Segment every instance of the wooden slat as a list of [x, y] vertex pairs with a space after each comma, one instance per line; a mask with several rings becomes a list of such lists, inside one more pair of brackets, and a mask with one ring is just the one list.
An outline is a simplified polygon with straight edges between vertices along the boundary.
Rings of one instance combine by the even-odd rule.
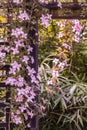
[[13, 5], [9, 7], [9, 4], [7, 2], [6, 4], [4, 3], [0, 4], [0, 8], [3, 9], [9, 8], [12, 9], [17, 7], [18, 8], [19, 7], [20, 8], [24, 6], [20, 3], [21, 4], [14, 4], [16, 3], [12, 4], [14, 3], [10, 1], [9, 3]]
[[84, 16], [75, 16], [77, 17], [73, 16], [52, 16], [53, 19], [77, 19], [81, 20], [79, 19], [86, 20], [87, 18], [87, 16], [82, 17]]
[[3, 23], [0, 22], [0, 28], [5, 27], [3, 28], [9, 27], [9, 24], [7, 22]]
[[7, 123], [1, 122], [0, 123], [0, 128], [5, 128], [7, 125]]
[[3, 107], [3, 108], [9, 106], [9, 103], [4, 102], [0, 102], [0, 108]]
[[[83, 7], [87, 7], [87, 5], [86, 4], [82, 4], [70, 2], [63, 2], [62, 4], [62, 8], [67, 8], [72, 9], [77, 8], [78, 9]], [[46, 4], [41, 4], [43, 8], [44, 7], [45, 7], [49, 9], [60, 9], [60, 7], [58, 7], [56, 3], [50, 3]]]
[[9, 45], [9, 43], [7, 42], [0, 42], [0, 45]]
[[[6, 128], [7, 124], [6, 122], [0, 122], [0, 128]], [[14, 129], [15, 124], [14, 123], [10, 123], [11, 130], [12, 130], [13, 127]]]
[[7, 122], [6, 130], [10, 130], [10, 119], [11, 117], [10, 112], [10, 108], [6, 108], [6, 124]]
[[5, 87], [5, 88], [9, 86], [10, 88], [10, 86], [5, 84], [4, 82], [0, 82], [0, 87]]
[[10, 65], [2, 65], [1, 67], [0, 65], [0, 70], [7, 70], [8, 71], [10, 67]]

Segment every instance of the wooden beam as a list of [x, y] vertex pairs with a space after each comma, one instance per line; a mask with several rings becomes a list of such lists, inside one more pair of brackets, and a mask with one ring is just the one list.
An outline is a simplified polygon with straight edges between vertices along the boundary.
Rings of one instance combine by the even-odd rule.
[[[78, 9], [83, 7], [87, 7], [87, 3], [80, 3], [76, 2], [78, 3], [70, 2], [63, 2], [62, 4], [62, 8], [67, 8], [72, 9], [77, 8]], [[41, 6], [49, 9], [60, 9], [60, 7], [58, 7], [56, 3], [49, 3], [47, 4], [43, 3], [45, 4], [40, 4]]]
[[50, 13], [52, 14], [52, 18], [55, 19], [87, 19], [87, 4], [85, 3], [78, 3], [68, 2], [66, 3], [62, 3], [62, 9], [59, 8], [56, 3], [49, 4], [51, 3], [47, 4], [43, 4], [42, 6], [48, 9], [49, 9]]
[[78, 0], [73, 0], [74, 3], [78, 3]]
[[51, 18], [56, 19], [77, 19], [81, 20], [79, 19], [86, 20], [87, 18], [87, 16], [81, 17], [83, 16], [75, 16], [77, 17], [73, 16], [54, 16]]

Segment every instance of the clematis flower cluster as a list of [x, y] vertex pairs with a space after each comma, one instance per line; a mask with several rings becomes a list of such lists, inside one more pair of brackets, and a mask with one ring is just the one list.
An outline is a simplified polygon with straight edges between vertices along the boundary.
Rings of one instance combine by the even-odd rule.
[[[35, 91], [38, 84], [38, 81], [36, 75], [36, 71], [30, 65], [34, 63], [34, 59], [32, 55], [31, 57], [31, 51], [32, 53], [33, 49], [29, 44], [27, 41], [27, 28], [22, 24], [19, 25], [21, 26], [15, 25], [14, 26], [13, 30], [12, 28], [11, 37], [12, 38], [10, 50], [12, 60], [10, 64], [9, 74], [5, 81], [6, 85], [10, 85], [14, 87], [15, 98], [14, 96], [13, 98], [14, 104], [10, 107], [12, 107], [12, 119], [14, 123], [18, 125], [20, 124], [23, 125], [26, 120], [28, 123], [26, 127], [30, 127], [30, 123], [31, 119], [34, 115], [35, 113], [33, 109], [36, 105], [36, 99], [35, 101], [36, 96]], [[22, 21], [17, 21], [20, 22], [30, 20], [30, 19], [25, 10], [24, 12], [21, 12], [17, 17]], [[3, 53], [2, 52], [3, 49], [0, 48], [0, 57], [5, 57], [5, 54]], [[19, 0], [13, 0], [13, 3], [19, 4], [22, 2]], [[24, 123], [23, 121], [24, 119]], [[33, 105], [30, 105], [31, 104]]]
[[41, 23], [46, 29], [49, 25], [50, 27], [50, 23], [49, 23], [52, 18], [52, 15], [51, 14], [43, 15], [42, 13], [41, 19], [40, 17]]
[[54, 57], [53, 63], [53, 67], [54, 65], [52, 72], [52, 77], [54, 78], [58, 78], [59, 77], [59, 73], [64, 70], [64, 68], [68, 66], [67, 61], [66, 60], [61, 62], [59, 59], [55, 58]]
[[82, 29], [82, 27], [79, 21], [80, 20], [75, 20], [73, 21], [74, 25], [73, 27], [73, 31], [75, 34], [75, 38], [74, 38], [76, 42], [79, 42], [80, 40], [80, 36]]
[[18, 18], [24, 21], [25, 20], [30, 20], [30, 19], [27, 13], [26, 12], [25, 10], [24, 12], [19, 15]]
[[71, 46], [65, 43], [64, 42], [63, 46], [65, 49], [70, 50], [71, 50]]
[[[75, 42], [79, 42], [81, 38], [82, 26], [79, 20], [68, 20], [71, 24], [72, 30], [71, 34], [72, 32], [74, 39]], [[63, 32], [61, 31], [63, 26], [64, 28], [67, 23], [66, 19], [65, 21], [57, 22], [57, 24], [61, 29], [58, 35], [58, 38], [63, 38]]]
[[26, 39], [27, 38], [27, 34], [25, 33], [24, 32], [22, 27], [20, 28], [18, 28], [12, 29], [12, 31], [11, 35], [16, 37], [17, 39], [20, 35], [21, 38], [25, 38]]

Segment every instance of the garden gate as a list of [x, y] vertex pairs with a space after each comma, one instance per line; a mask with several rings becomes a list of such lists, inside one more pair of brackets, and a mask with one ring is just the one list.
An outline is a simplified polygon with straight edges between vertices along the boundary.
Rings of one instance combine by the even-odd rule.
[[[42, 1], [44, 2], [39, 2], [42, 0], [38, 0], [38, 4], [39, 3], [41, 7], [49, 9], [49, 10], [52, 15], [53, 19], [87, 19], [87, 0], [70, 0], [70, 3], [69, 0], [65, 0], [65, 2], [61, 0], [59, 1], [62, 2], [62, 6], [61, 3], [60, 4], [58, 0], [48, 0], [48, 2], [45, 2], [45, 0]], [[6, 130], [12, 130], [12, 129], [14, 125], [13, 123], [10, 123], [10, 117], [11, 119], [10, 111], [11, 113], [10, 106], [10, 87], [13, 87], [11, 86], [5, 85], [5, 82], [4, 84], [3, 79], [4, 75], [8, 75], [9, 67], [9, 65], [7, 64], [2, 64], [1, 57], [0, 60], [0, 95], [3, 90], [4, 90], [6, 95], [5, 94], [4, 98], [0, 98], [0, 111], [0, 116], [4, 110], [5, 118], [3, 122], [0, 122], [0, 128], [4, 128]], [[9, 34], [10, 34], [10, 25], [12, 18], [12, 12], [13, 14], [15, 10], [14, 9], [16, 5], [13, 7], [11, 0], [0, 0], [0, 16], [4, 16], [3, 20], [0, 20], [0, 47], [3, 46], [10, 46], [10, 38], [11, 38]], [[36, 44], [33, 44], [33, 41], [31, 41], [33, 49], [33, 50], [32, 54], [35, 60], [34, 64], [32, 65], [33, 69], [34, 67], [37, 73], [38, 71], [38, 53], [37, 55], [38, 49], [37, 44], [38, 40], [38, 36], [35, 34], [38, 33], [38, 24], [31, 25], [36, 29], [29, 32], [32, 38], [36, 40]], [[32, 130], [38, 130], [38, 116], [37, 116], [32, 119]], [[8, 56], [7, 52], [6, 55]], [[25, 0], [27, 1], [29, 0]], [[8, 34], [8, 38], [7, 36]]]

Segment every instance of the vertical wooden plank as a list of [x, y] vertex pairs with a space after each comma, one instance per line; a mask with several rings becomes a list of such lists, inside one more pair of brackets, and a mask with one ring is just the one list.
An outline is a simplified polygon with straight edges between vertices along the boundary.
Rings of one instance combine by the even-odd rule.
[[[38, 69], [38, 22], [36, 20], [36, 24], [32, 25], [34, 28], [34, 30], [30, 31], [30, 34], [32, 38], [33, 39], [31, 42], [31, 46], [33, 49], [32, 53], [31, 51], [31, 57], [32, 55], [34, 59], [34, 63], [30, 66], [35, 69], [36, 73], [35, 77], [36, 75], [37, 77]], [[35, 41], [35, 43], [33, 43], [33, 40], [36, 40]]]
[[[8, 30], [8, 34], [9, 38], [8, 36], [8, 43], [10, 40], [9, 37], [10, 39], [9, 33], [10, 35], [11, 28], [10, 27], [11, 17], [10, 14], [11, 14], [10, 10], [11, 12], [10, 7], [10, 1], [8, 0], [8, 9], [7, 7], [8, 12], [7, 17], [7, 21], [9, 25]], [[10, 113], [10, 106], [6, 108], [6, 124], [7, 122], [6, 130], [10, 130], [10, 118], [11, 120]], [[6, 102], [10, 104], [10, 95], [11, 91], [10, 93], [10, 87], [8, 85], [6, 88]], [[8, 76], [9, 69], [9, 67], [6, 73]], [[10, 46], [10, 43], [9, 44]]]
[[[33, 52], [31, 54], [33, 57], [35, 62], [32, 64], [32, 68], [34, 68], [36, 72], [36, 75], [35, 75], [37, 79], [38, 69], [38, 21], [36, 18], [36, 22], [34, 26], [33, 24], [34, 28], [33, 32], [31, 32], [32, 36], [32, 39], [34, 35], [35, 42], [34, 44], [33, 41], [31, 46], [33, 47]], [[35, 111], [37, 111], [37, 115], [34, 117], [33, 118], [31, 122], [31, 125], [32, 129], [30, 130], [39, 130], [38, 121], [38, 110]], [[38, 102], [38, 90], [36, 90], [36, 102]]]
[[[38, 70], [38, 21], [35, 17], [34, 15], [34, 19], [33, 17], [32, 22], [34, 20], [35, 21], [33, 25], [31, 22], [30, 28], [31, 27], [33, 28], [29, 30], [29, 36], [31, 40], [30, 39], [30, 44], [33, 49], [33, 51], [31, 53], [31, 57], [32, 55], [34, 59], [34, 63], [32, 65], [31, 63], [31, 68], [34, 68], [36, 72], [35, 75], [36, 79], [37, 78]], [[26, 128], [26, 130], [39, 130], [38, 123], [38, 110], [35, 111], [37, 111], [37, 115], [32, 118], [31, 123], [31, 128], [29, 129], [30, 128]], [[35, 90], [36, 96], [36, 102], [38, 102], [38, 90]], [[30, 0], [30, 2], [30, 3], [34, 2], [31, 0]], [[28, 2], [29, 2], [28, 0], [25, 1]]]
[[[31, 68], [34, 68], [36, 72], [35, 75], [36, 79], [37, 78], [38, 70], [38, 22], [36, 18], [36, 23], [35, 24], [31, 24], [31, 25], [33, 28], [33, 30], [29, 30], [29, 36], [31, 37], [31, 41], [29, 42], [32, 44], [30, 44], [33, 49], [33, 52], [32, 50], [31, 55], [34, 59], [34, 63], [32, 65], [31, 63]], [[30, 128], [26, 128], [26, 130], [39, 130], [38, 121], [38, 110], [35, 111], [37, 111], [37, 115], [32, 118], [31, 124], [31, 128], [29, 129]], [[36, 102], [38, 102], [38, 90], [35, 90], [36, 96]]]
[[6, 121], [7, 125], [6, 126], [6, 130], [10, 130], [10, 108], [6, 108]]
[[[7, 125], [6, 126], [6, 130], [10, 130], [10, 118], [11, 120], [10, 113], [10, 107], [9, 105], [6, 109], [6, 121]], [[11, 94], [10, 90], [10, 86], [7, 86], [6, 89], [6, 102], [10, 104], [10, 94], [11, 96], [10, 92]], [[9, 69], [8, 67], [6, 74], [8, 74], [9, 70]]]

